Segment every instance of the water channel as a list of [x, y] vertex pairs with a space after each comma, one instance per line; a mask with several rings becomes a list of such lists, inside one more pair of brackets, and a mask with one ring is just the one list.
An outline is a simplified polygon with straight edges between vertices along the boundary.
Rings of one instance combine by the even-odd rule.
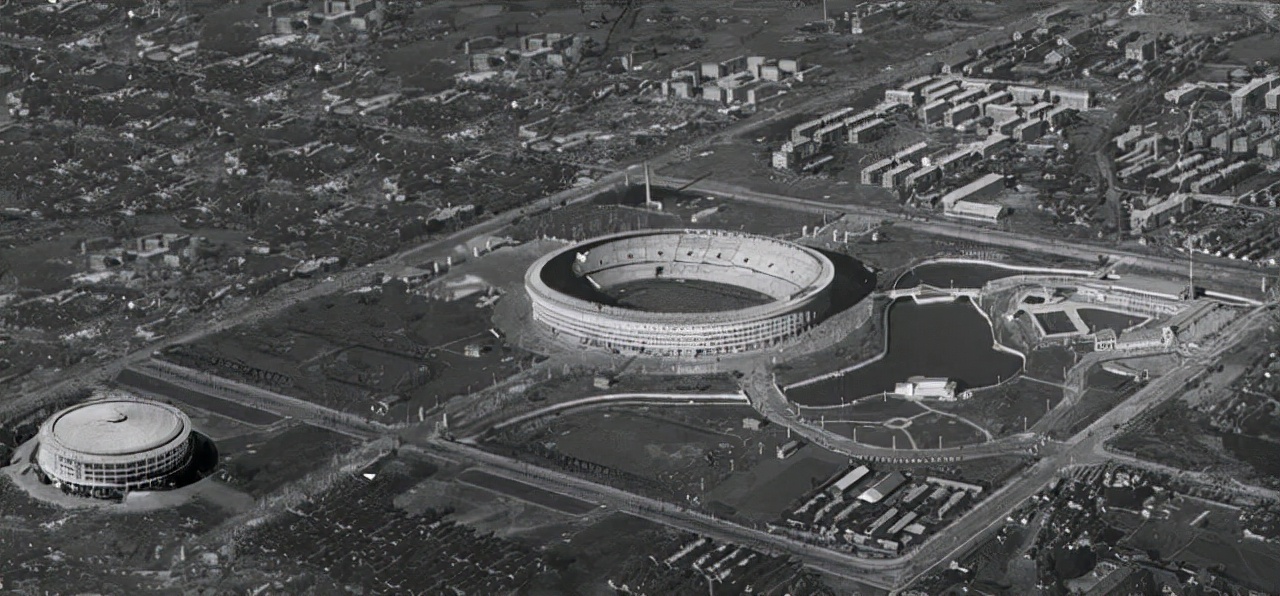
[[[893, 286], [898, 289], [908, 289], [924, 283], [939, 288], [980, 288], [990, 281], [1018, 275], [1044, 273], [1049, 270], [1018, 269], [977, 262], [934, 261], [918, 265], [902, 275]], [[1077, 274], [1074, 270], [1060, 270], [1062, 274]]]

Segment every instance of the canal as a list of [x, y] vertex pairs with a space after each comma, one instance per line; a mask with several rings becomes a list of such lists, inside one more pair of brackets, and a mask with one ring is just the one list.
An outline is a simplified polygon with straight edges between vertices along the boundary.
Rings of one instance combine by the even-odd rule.
[[[917, 265], [902, 275], [893, 286], [897, 289], [907, 289], [923, 284], [941, 288], [981, 288], [990, 281], [1018, 275], [1048, 273], [1049, 270], [1024, 270], [977, 262], [963, 262], [940, 260]], [[1080, 275], [1069, 270], [1061, 270], [1054, 273], [1060, 275]]]

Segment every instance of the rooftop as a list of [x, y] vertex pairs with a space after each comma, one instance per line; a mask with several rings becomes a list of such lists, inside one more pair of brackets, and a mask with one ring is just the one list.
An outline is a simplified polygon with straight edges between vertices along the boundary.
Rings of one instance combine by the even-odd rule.
[[160, 447], [178, 437], [189, 424], [185, 415], [171, 406], [121, 397], [113, 397], [105, 400], [84, 403], [61, 411], [51, 422], [51, 434], [67, 449], [95, 455], [122, 455], [142, 452]]

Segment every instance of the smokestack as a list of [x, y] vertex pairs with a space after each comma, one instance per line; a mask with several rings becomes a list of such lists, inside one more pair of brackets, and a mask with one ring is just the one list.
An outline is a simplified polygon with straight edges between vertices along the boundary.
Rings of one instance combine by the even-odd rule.
[[1196, 294], [1194, 282], [1194, 253], [1191, 246], [1190, 237], [1188, 237], [1187, 247], [1189, 263], [1189, 276], [1188, 299], [1196, 299]]
[[644, 162], [645, 184], [645, 204], [646, 208], [651, 208], [652, 203], [650, 177], [649, 167], [647, 161]]

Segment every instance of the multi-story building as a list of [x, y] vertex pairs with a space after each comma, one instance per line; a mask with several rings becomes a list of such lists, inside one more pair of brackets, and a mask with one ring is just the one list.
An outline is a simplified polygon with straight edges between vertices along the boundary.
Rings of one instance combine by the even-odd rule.
[[983, 176], [972, 182], [941, 196], [940, 202], [944, 209], [950, 209], [958, 200], [971, 200], [994, 196], [1003, 190], [1005, 181], [1002, 175], [991, 173]]
[[1275, 88], [1280, 80], [1280, 76], [1274, 75], [1254, 78], [1231, 94], [1231, 107], [1233, 117], [1238, 120], [1244, 118], [1248, 111], [1261, 105], [1266, 95]]
[[1157, 49], [1157, 44], [1155, 38], [1148, 36], [1141, 36], [1129, 42], [1125, 46], [1125, 56], [1127, 60], [1138, 62], [1146, 62], [1152, 60], [1156, 57]]

